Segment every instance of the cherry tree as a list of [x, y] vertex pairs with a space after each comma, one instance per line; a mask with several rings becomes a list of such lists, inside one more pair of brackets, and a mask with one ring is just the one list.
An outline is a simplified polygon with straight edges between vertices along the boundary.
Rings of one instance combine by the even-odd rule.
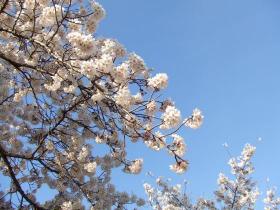
[[[188, 162], [183, 157], [185, 150], [184, 138], [175, 133], [183, 126], [198, 128], [202, 123], [203, 117], [200, 110], [196, 109], [186, 118], [182, 118], [180, 111], [176, 108], [174, 102], [167, 98], [163, 98], [159, 92], [168, 86], [168, 76], [164, 73], [153, 73], [138, 54], [130, 53], [116, 40], [96, 36], [95, 32], [100, 22], [105, 17], [105, 11], [101, 5], [94, 1], [60, 0], [0, 0], [0, 128], [1, 132], [0, 143], [0, 173], [10, 180], [8, 189], [1, 189], [0, 196], [1, 209], [84, 209], [86, 205], [93, 209], [124, 209], [129, 204], [143, 205], [144, 201], [131, 194], [117, 191], [111, 180], [111, 169], [122, 166], [124, 173], [139, 174], [143, 163], [143, 157], [133, 160], [127, 159], [127, 141], [143, 143], [155, 151], [166, 149], [168, 153], [174, 157], [174, 164], [169, 167], [177, 173], [182, 173], [188, 168]], [[54, 198], [44, 203], [39, 203], [37, 193], [44, 184], [57, 191]], [[95, 155], [94, 150], [98, 150], [98, 144], [106, 145], [109, 152], [103, 155]]]
[[[145, 183], [144, 188], [148, 198], [148, 203], [154, 210], [199, 210], [206, 209], [215, 210], [219, 209], [230, 210], [251, 210], [255, 209], [255, 205], [260, 196], [260, 193], [255, 181], [252, 179], [251, 175], [254, 171], [252, 160], [256, 147], [249, 144], [246, 144], [243, 149], [241, 155], [236, 158], [231, 158], [228, 163], [230, 165], [231, 171], [232, 179], [223, 173], [220, 173], [217, 180], [218, 188], [214, 193], [215, 199], [198, 198], [196, 202], [192, 202], [190, 196], [185, 193], [186, 184], [183, 190], [180, 184], [174, 186], [170, 184], [169, 180], [165, 180], [161, 177], [156, 179], [156, 187], [153, 187], [151, 184]], [[263, 200], [265, 210], [276, 210], [280, 208], [280, 197], [277, 197], [275, 188], [267, 189], [266, 196]], [[155, 176], [149, 174], [153, 177]]]

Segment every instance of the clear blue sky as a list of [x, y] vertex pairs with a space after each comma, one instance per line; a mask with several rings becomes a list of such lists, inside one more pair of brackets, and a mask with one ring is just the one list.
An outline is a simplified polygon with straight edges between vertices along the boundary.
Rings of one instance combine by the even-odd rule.
[[[129, 51], [134, 51], [143, 57], [149, 67], [154, 68], [156, 72], [167, 72], [170, 78], [168, 89], [164, 96], [170, 96], [181, 110], [182, 114], [187, 116], [195, 106], [201, 108], [205, 116], [205, 121], [201, 129], [195, 131], [184, 129], [179, 133], [185, 137], [188, 148], [186, 157], [190, 162], [190, 170], [184, 175], [177, 177], [169, 171], [168, 166], [173, 161], [165, 152], [159, 153], [152, 152], [139, 144], [131, 146], [136, 150], [129, 153], [129, 157], [135, 158], [145, 156], [145, 163], [144, 172], [152, 170], [155, 174], [173, 178], [175, 183], [187, 179], [190, 183], [188, 190], [194, 199], [200, 195], [211, 196], [211, 192], [216, 188], [216, 181], [218, 173], [222, 171], [229, 174], [227, 163], [229, 156], [221, 144], [228, 142], [232, 155], [238, 155], [246, 141], [257, 146], [257, 151], [254, 160], [256, 171], [254, 176], [258, 181], [262, 191], [266, 186], [266, 177], [270, 178], [270, 185], [280, 186], [280, 157], [279, 152], [280, 142], [280, 82], [280, 0], [196, 0], [156, 1], [144, 0], [138, 1], [124, 0], [118, 1], [100, 0], [107, 12], [107, 18], [101, 23], [97, 35], [115, 38], [125, 45]], [[114, 180], [117, 184], [119, 189], [125, 189], [143, 195], [142, 185], [144, 180], [151, 180], [143, 174], [135, 177], [114, 172]], [[262, 142], [258, 142], [258, 137], [262, 138]]]

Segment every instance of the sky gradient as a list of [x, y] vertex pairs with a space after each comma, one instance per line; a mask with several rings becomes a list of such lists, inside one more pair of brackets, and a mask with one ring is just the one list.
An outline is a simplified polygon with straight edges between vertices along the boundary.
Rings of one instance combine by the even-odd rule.
[[[227, 141], [230, 153], [234, 156], [239, 155], [244, 144], [248, 142], [258, 147], [253, 161], [256, 169], [253, 177], [258, 181], [261, 191], [265, 190], [267, 186], [280, 186], [280, 157], [279, 153], [280, 127], [279, 119], [280, 113], [280, 71], [280, 26], [280, 2], [276, 0], [210, 0], [150, 1], [146, 0], [136, 1], [124, 0], [118, 1], [104, 0], [99, 1], [107, 11], [107, 18], [102, 21], [97, 34], [99, 36], [115, 38], [125, 45], [128, 51], [133, 51], [142, 56], [148, 66], [155, 69], [155, 73], [166, 72], [169, 76], [169, 86], [163, 96], [169, 96], [175, 101], [183, 116], [188, 116], [193, 108], [197, 107], [201, 109], [205, 117], [204, 125], [198, 130], [183, 129], [179, 132], [186, 140], [188, 150], [185, 157], [190, 161], [190, 168], [186, 174], [177, 176], [169, 170], [168, 166], [174, 160], [164, 152], [155, 153], [139, 143], [131, 146], [134, 152], [128, 152], [128, 157], [135, 158], [144, 157], [144, 169], [142, 174], [137, 176], [125, 175], [118, 170], [114, 171], [114, 181], [119, 188], [144, 196], [142, 185], [144, 181], [151, 181], [144, 173], [151, 170], [156, 175], [173, 178], [174, 183], [182, 183], [185, 178], [190, 183], [187, 190], [193, 199], [200, 195], [211, 198], [213, 192], [217, 187], [216, 180], [219, 172], [231, 173], [227, 164], [229, 156], [222, 144]], [[271, 178], [270, 183], [266, 182], [267, 177]], [[261, 204], [256, 208], [261, 210]]]

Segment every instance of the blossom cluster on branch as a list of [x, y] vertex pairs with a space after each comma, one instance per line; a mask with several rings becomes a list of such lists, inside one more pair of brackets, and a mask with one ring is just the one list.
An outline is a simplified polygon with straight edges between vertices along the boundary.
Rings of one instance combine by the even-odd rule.
[[[183, 125], [196, 129], [202, 124], [203, 118], [200, 110], [195, 109], [189, 118], [183, 119], [180, 112], [171, 100], [160, 97], [158, 92], [166, 88], [168, 83], [168, 76], [164, 73], [153, 74], [141, 57], [134, 53], [129, 53], [117, 40], [94, 36], [96, 29], [105, 15], [105, 11], [101, 5], [94, 1], [64, 0], [0, 0], [0, 145], [0, 171], [3, 176], [10, 177], [10, 189], [0, 191], [1, 208], [10, 209], [84, 209], [82, 199], [93, 209], [125, 208], [126, 204], [134, 203], [140, 206], [145, 202], [135, 196], [116, 190], [110, 179], [112, 168], [122, 166], [124, 172], [135, 174], [140, 173], [143, 162], [142, 156], [132, 161], [127, 158], [127, 141], [140, 142], [155, 150], [165, 149], [174, 157], [175, 162], [170, 168], [179, 174], [187, 170], [188, 162], [183, 158], [186, 148], [183, 138], [176, 133]], [[54, 198], [44, 203], [37, 202], [37, 192], [44, 184], [58, 192]], [[98, 149], [98, 144], [106, 144], [110, 152], [104, 155], [96, 155], [93, 148]]]
[[[185, 193], [186, 184], [182, 190], [181, 185], [172, 186], [169, 182], [169, 180], [165, 181], [162, 177], [156, 178], [156, 187], [153, 187], [151, 184], [145, 183], [144, 188], [148, 198], [148, 203], [154, 210], [204, 210], [202, 209], [216, 210], [220, 209], [227, 210], [251, 210], [255, 209], [255, 204], [259, 197], [260, 193], [255, 183], [250, 176], [253, 172], [254, 168], [251, 160], [255, 152], [256, 148], [250, 144], [246, 144], [244, 147], [240, 156], [236, 158], [231, 158], [228, 163], [231, 168], [231, 173], [234, 179], [231, 179], [224, 174], [220, 173], [217, 180], [218, 188], [214, 193], [215, 199], [198, 198], [196, 202], [193, 203], [189, 195]], [[266, 196], [263, 200], [265, 210], [276, 210], [280, 208], [280, 198], [276, 197], [275, 189], [267, 189]]]

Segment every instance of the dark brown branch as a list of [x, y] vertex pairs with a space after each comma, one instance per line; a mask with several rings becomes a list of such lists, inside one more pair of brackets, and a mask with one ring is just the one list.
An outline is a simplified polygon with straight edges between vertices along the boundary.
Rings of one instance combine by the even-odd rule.
[[17, 190], [26, 201], [32, 205], [35, 209], [40, 210], [46, 210], [46, 209], [40, 206], [30, 199], [23, 190], [20, 184], [17, 179], [15, 174], [9, 161], [7, 157], [6, 152], [2, 146], [0, 144], [0, 155], [2, 158], [5, 164], [8, 168], [9, 173], [12, 180], [17, 189]]
[[6, 0], [0, 10], [0, 15], [2, 13], [8, 4], [9, 0]]

